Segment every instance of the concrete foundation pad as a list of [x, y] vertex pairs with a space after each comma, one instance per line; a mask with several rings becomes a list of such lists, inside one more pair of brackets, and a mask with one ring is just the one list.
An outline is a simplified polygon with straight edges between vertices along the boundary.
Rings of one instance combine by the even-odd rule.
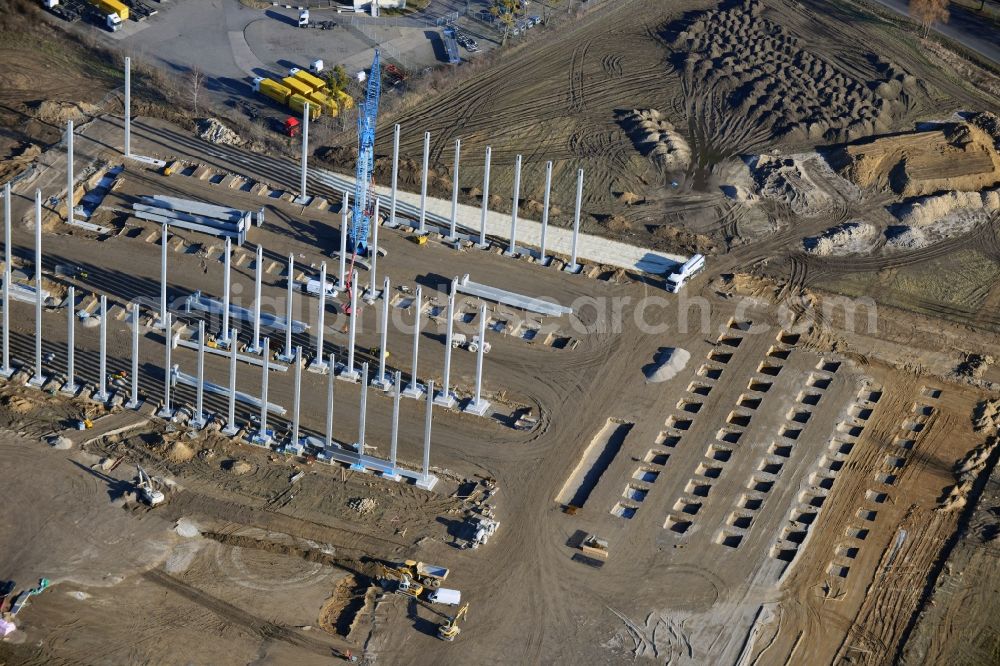
[[450, 392], [446, 395], [440, 393], [436, 395], [433, 401], [435, 405], [441, 406], [452, 410], [457, 404], [457, 398]]
[[384, 479], [399, 482], [403, 477], [397, 473], [388, 471], [379, 472], [379, 476]]
[[314, 373], [321, 374], [327, 374], [330, 368], [328, 363], [320, 362], [315, 360], [306, 367], [307, 371]]
[[257, 431], [249, 440], [252, 445], [269, 448], [272, 441], [271, 435]]
[[207, 424], [207, 418], [203, 415], [199, 416], [196, 416], [189, 420], [189, 425], [197, 430], [202, 430]]
[[12, 367], [5, 369], [0, 369], [0, 377], [5, 379], [9, 379], [13, 375], [16, 370]]
[[228, 425], [223, 427], [220, 432], [224, 435], [231, 437], [235, 436], [239, 432], [240, 428], [234, 425]]
[[73, 385], [65, 384], [60, 390], [62, 393], [73, 396], [77, 395], [80, 389], [80, 385], [74, 383]]
[[175, 415], [175, 410], [162, 408], [156, 412], [156, 416], [163, 419], [168, 420], [172, 420]]
[[375, 290], [374, 292], [367, 290], [362, 298], [364, 302], [370, 305], [379, 299], [382, 295], [382, 290]]
[[582, 265], [578, 264], [573, 264], [571, 265], [566, 265], [563, 269], [563, 271], [573, 274], [579, 274], [582, 269]]
[[432, 475], [428, 475], [428, 476], [420, 478], [416, 480], [415, 485], [420, 488], [426, 490], [430, 491], [435, 487], [438, 481], [437, 477]]
[[387, 392], [391, 391], [394, 387], [393, 383], [384, 377], [382, 380], [376, 379], [371, 379], [370, 385], [374, 388]]
[[474, 414], [478, 416], [483, 416], [490, 410], [491, 404], [488, 400], [482, 400], [477, 403], [473, 400], [468, 403], [463, 409], [462, 411], [466, 413]]
[[292, 363], [295, 359], [294, 355], [286, 354], [280, 354], [275, 357], [275, 359], [284, 363]]
[[310, 204], [314, 198], [311, 196], [304, 196], [300, 195], [293, 200], [294, 203], [305, 206]]
[[538, 259], [536, 263], [541, 266], [546, 267], [550, 265], [552, 258], [547, 256], [546, 257], [542, 257]]
[[350, 370], [342, 369], [337, 376], [337, 378], [346, 381], [354, 383], [358, 382], [360, 378], [360, 373], [355, 370]]
[[138, 411], [142, 406], [144, 401], [140, 399], [134, 402], [130, 400], [124, 403], [123, 407], [126, 409]]
[[472, 246], [473, 247], [480, 250], [489, 250], [491, 246], [489, 243], [482, 244], [478, 243], [477, 243]]
[[403, 391], [401, 395], [408, 398], [419, 399], [425, 394], [425, 388], [423, 385], [410, 383]]
[[44, 375], [35, 375], [30, 378], [27, 384], [33, 387], [40, 388], [48, 381], [48, 377]]

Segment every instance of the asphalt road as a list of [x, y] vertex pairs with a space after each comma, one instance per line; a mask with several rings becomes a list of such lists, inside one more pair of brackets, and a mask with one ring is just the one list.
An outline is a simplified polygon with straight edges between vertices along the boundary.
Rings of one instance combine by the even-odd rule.
[[[947, 24], [937, 23], [931, 28], [936, 32], [959, 43], [994, 63], [1000, 65], [1000, 30], [990, 25], [986, 20], [963, 8], [952, 5], [950, 8], [951, 16]], [[909, 16], [908, 3], [902, 0], [876, 0], [881, 4], [904, 16]]]

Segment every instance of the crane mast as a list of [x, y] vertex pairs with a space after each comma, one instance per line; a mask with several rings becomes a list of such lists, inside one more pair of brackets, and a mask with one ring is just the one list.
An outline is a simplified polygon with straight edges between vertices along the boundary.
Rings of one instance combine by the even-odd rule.
[[376, 49], [367, 85], [365, 99], [358, 115], [358, 153], [355, 188], [348, 244], [354, 256], [366, 256], [368, 252], [368, 238], [371, 227], [374, 201], [374, 185], [373, 181], [375, 133], [381, 85], [379, 51]]

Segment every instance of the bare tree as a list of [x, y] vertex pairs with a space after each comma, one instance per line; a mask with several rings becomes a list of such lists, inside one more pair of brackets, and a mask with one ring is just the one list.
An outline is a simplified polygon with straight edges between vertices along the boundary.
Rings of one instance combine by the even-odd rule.
[[189, 80], [191, 97], [194, 113], [198, 114], [199, 97], [205, 81], [205, 74], [201, 69], [196, 67], [189, 70]]
[[948, 23], [949, 15], [949, 9], [948, 11], [949, 0], [909, 0], [909, 11], [912, 17], [918, 21], [922, 27], [924, 38], [928, 35], [931, 25], [936, 22]]

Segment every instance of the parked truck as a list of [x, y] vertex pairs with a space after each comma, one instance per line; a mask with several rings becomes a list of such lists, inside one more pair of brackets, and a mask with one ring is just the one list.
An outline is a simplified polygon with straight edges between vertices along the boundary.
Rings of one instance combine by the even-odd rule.
[[305, 70], [296, 67], [289, 70], [289, 76], [297, 79], [307, 85], [312, 91], [326, 93], [327, 85], [325, 81]]
[[117, 0], [89, 0], [92, 5], [97, 8], [98, 11], [105, 16], [105, 25], [110, 31], [114, 32], [120, 30], [124, 21], [127, 21], [129, 17], [129, 8]]
[[281, 83], [286, 87], [292, 90], [296, 94], [303, 96], [310, 94], [313, 90], [311, 87], [301, 80], [293, 76], [289, 76], [282, 79]]
[[314, 120], [322, 116], [323, 110], [320, 104], [311, 101], [296, 90], [289, 87], [272, 79], [258, 77], [253, 80], [253, 89], [261, 93], [282, 105], [287, 106], [300, 115], [302, 114], [306, 102], [310, 102], [310, 119]]

